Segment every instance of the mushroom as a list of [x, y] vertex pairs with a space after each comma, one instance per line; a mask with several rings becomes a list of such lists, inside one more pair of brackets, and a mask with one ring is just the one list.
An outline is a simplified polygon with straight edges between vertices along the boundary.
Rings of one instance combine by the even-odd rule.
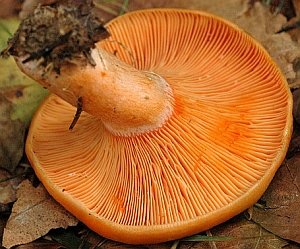
[[[221, 18], [199, 11], [172, 9], [152, 9], [128, 13], [113, 20], [106, 25], [111, 37], [99, 42], [91, 55], [96, 65], [71, 65], [62, 67], [59, 75], [52, 71], [45, 78], [37, 69], [36, 60], [25, 63], [18, 62], [22, 70], [55, 93], [47, 98], [40, 107], [33, 118], [26, 143], [26, 153], [38, 177], [53, 197], [87, 226], [101, 235], [114, 240], [132, 244], [155, 243], [177, 239], [203, 231], [223, 222], [240, 213], [255, 203], [265, 191], [285, 156], [292, 132], [292, 97], [285, 78], [263, 47], [237, 26]], [[80, 97], [83, 111], [72, 132], [68, 129]]]

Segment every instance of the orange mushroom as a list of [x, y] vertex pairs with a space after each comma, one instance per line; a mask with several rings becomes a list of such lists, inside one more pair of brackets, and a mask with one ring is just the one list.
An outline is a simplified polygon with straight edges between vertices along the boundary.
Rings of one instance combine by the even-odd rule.
[[[157, 9], [133, 12], [117, 18], [106, 25], [111, 37], [98, 43], [91, 55], [97, 66], [63, 66], [58, 76], [54, 71], [45, 77], [37, 69], [36, 60], [23, 64], [19, 61], [21, 69], [57, 94], [49, 96], [40, 107], [32, 121], [26, 145], [26, 153], [37, 175], [52, 196], [68, 210], [93, 230], [107, 238], [133, 244], [154, 243], [176, 239], [203, 231], [223, 222], [243, 211], [255, 203], [266, 189], [285, 156], [292, 132], [292, 98], [285, 78], [263, 47], [241, 29], [228, 21], [204, 12], [174, 9]], [[75, 112], [77, 97], [82, 97], [83, 112], [75, 128], [71, 132], [68, 128]]]

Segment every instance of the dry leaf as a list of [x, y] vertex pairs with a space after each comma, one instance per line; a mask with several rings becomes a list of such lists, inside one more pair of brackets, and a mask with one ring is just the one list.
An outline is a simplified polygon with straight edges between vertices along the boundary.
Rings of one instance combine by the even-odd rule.
[[25, 129], [25, 125], [19, 120], [12, 120], [11, 117], [12, 110], [12, 106], [8, 100], [0, 93], [0, 129], [5, 132], [0, 132], [0, 167], [12, 172], [16, 168], [23, 154], [24, 141]]
[[[31, 119], [33, 113], [42, 99], [48, 93], [43, 88], [23, 74], [16, 65], [13, 58], [5, 59], [0, 58], [0, 130], [5, 132], [0, 132], [0, 168], [4, 168], [12, 173], [18, 164], [23, 154], [25, 130]], [[13, 31], [17, 28], [19, 22], [15, 19], [9, 19], [7, 20], [0, 20], [0, 51], [4, 48], [8, 38]]]
[[13, 246], [28, 243], [48, 233], [50, 229], [59, 228], [64, 228], [77, 225], [78, 221], [52, 198], [46, 191], [42, 185], [36, 188], [35, 189], [27, 179], [20, 184], [17, 194], [18, 198], [13, 207], [11, 215], [4, 230], [3, 241], [3, 247], [10, 248]]
[[300, 204], [300, 155], [296, 155], [281, 166], [266, 192], [261, 199], [264, 203], [265, 208], [260, 208], [254, 207], [253, 212], [252, 219], [269, 231], [285, 239], [291, 240], [300, 243], [300, 214], [299, 210]]
[[[289, 244], [280, 238], [270, 233], [257, 224], [251, 221], [245, 219], [244, 216], [241, 215], [234, 218], [229, 221], [218, 226], [212, 229], [208, 233], [211, 237], [211, 241], [207, 242], [198, 242], [193, 244], [185, 242], [180, 243], [182, 249], [192, 248], [203, 249], [211, 248], [226, 249], [246, 249], [250, 248], [263, 249], [280, 249]], [[217, 238], [224, 238], [224, 241], [217, 241]], [[186, 239], [181, 240], [185, 241]], [[193, 236], [189, 238], [193, 238]]]
[[0, 204], [7, 204], [16, 201], [17, 196], [16, 195], [17, 186], [18, 186], [21, 180], [21, 178], [19, 177], [11, 177], [11, 174], [6, 171], [2, 169], [0, 169]]
[[[0, 216], [0, 239], [2, 239], [3, 235], [4, 228], [6, 223], [7, 219], [5, 216], [1, 215]], [[1, 247], [1, 242], [0, 244], [0, 249]]]
[[[297, 126], [294, 130], [291, 141], [290, 142], [288, 150], [286, 157], [286, 159], [290, 159], [300, 152], [300, 130], [297, 129]], [[297, 125], [296, 123], [295, 125]]]
[[11, 16], [16, 15], [17, 11], [20, 7], [20, 1], [16, 0], [0, 0], [0, 7], [1, 5], [0, 12], [0, 18], [6, 18]]
[[249, 0], [228, 0], [224, 1], [216, 0], [198, 0], [180, 1], [182, 0], [166, 1], [161, 2], [160, 0], [147, 1], [134, 0], [130, 2], [129, 9], [132, 10], [140, 8], [144, 8], [144, 6], [159, 7], [170, 7], [196, 9], [206, 11], [218, 15], [235, 23], [259, 41], [264, 46], [281, 69], [290, 83], [295, 83], [297, 80], [296, 74], [293, 68], [293, 64], [300, 56], [300, 45], [294, 42], [291, 38], [289, 34], [285, 33], [275, 34], [287, 22], [285, 17], [282, 14], [274, 15], [270, 13], [269, 8], [256, 1], [252, 8], [248, 4]]
[[298, 0], [292, 0], [295, 10], [297, 16], [300, 17], [300, 1]]
[[[243, 28], [263, 44], [267, 48], [274, 59], [275, 59], [292, 83], [296, 79], [296, 75], [293, 69], [293, 62], [300, 57], [300, 51], [299, 46], [292, 41], [288, 34], [273, 34], [287, 21], [281, 15], [274, 16], [269, 13], [268, 9], [257, 3], [251, 10], [247, 8], [247, 0], [228, 0], [224, 1], [216, 0], [192, 0], [188, 1], [176, 0], [171, 1], [163, 0], [148, 1], [132, 0], [130, 3], [130, 10], [148, 7], [175, 7], [199, 9], [211, 12], [224, 17], [236, 23]], [[29, 216], [39, 213], [36, 209], [45, 205], [50, 197], [44, 191], [41, 195], [41, 187], [34, 189], [27, 183], [22, 184], [23, 191], [20, 190], [20, 197], [14, 208], [11, 220], [8, 224], [5, 232], [5, 236], [11, 235], [6, 239], [6, 245], [14, 243], [10, 241], [18, 237], [22, 239], [35, 236], [25, 234], [31, 230], [34, 235], [39, 228], [44, 228], [44, 220], [40, 218], [34, 222], [30, 221], [23, 227], [14, 222], [19, 219], [27, 221]], [[229, 242], [217, 242], [217, 248], [280, 248], [286, 245], [287, 243], [266, 231], [256, 224], [244, 220], [233, 223], [226, 223], [211, 230], [214, 235], [220, 235], [233, 236], [236, 240]], [[24, 202], [23, 198], [30, 196], [31, 208], [23, 210], [19, 215], [16, 210], [20, 199]], [[193, 243], [181, 242], [179, 248], [208, 248], [210, 243]], [[112, 246], [119, 248], [137, 248], [137, 247], [125, 245], [115, 242], [109, 241], [103, 245], [106, 249]], [[144, 246], [146, 248], [169, 248], [170, 242], [162, 245]], [[32, 198], [31, 191], [40, 193], [39, 202], [34, 202], [37, 197]], [[18, 233], [11, 230], [9, 230], [11, 225], [13, 228], [18, 227]], [[46, 213], [51, 209], [47, 206], [47, 210], [43, 210], [41, 213]], [[22, 191], [25, 196], [21, 197]], [[27, 218], [21, 217], [26, 214]], [[23, 241], [20, 243], [27, 243]], [[51, 210], [51, 213], [55, 212]]]
[[293, 91], [293, 113], [294, 119], [299, 125], [300, 123], [300, 89], [295, 89], [297, 90]]
[[271, 56], [274, 60], [279, 66], [285, 75], [289, 82], [293, 83], [297, 80], [296, 73], [294, 70], [294, 64], [300, 57], [300, 45], [293, 41], [289, 34], [285, 33], [276, 34], [286, 22], [286, 18], [281, 15], [276, 15], [271, 14], [269, 10], [258, 2], [254, 6], [242, 15], [233, 20], [238, 25], [249, 33], [261, 43], [268, 51]]
[[173, 8], [180, 8], [193, 9], [205, 11], [218, 15], [231, 20], [235, 18], [248, 8], [247, 7], [248, 0], [228, 0], [224, 1], [216, 0], [188, 0], [184, 1], [180, 0], [171, 0], [173, 1], [165, 0], [130, 0], [128, 8], [130, 11], [139, 9], [152, 8], [166, 7]]
[[18, 246], [14, 249], [35, 249], [39, 248], [46, 249], [65, 249], [64, 247], [59, 244], [55, 242], [47, 241], [37, 241], [23, 245]]

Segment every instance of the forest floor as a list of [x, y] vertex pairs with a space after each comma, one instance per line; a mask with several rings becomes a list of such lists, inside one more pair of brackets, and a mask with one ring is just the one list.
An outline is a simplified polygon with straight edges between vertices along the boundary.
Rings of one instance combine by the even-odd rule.
[[[150, 249], [227, 248], [254, 248], [259, 249], [300, 248], [300, 93], [300, 1], [294, 0], [255, 1], [239, 0], [150, 0], [108, 1], [94, 0], [100, 15], [106, 22], [123, 13], [139, 9], [162, 7], [196, 9], [210, 12], [223, 17], [235, 23], [249, 33], [265, 47], [284, 73], [287, 79], [294, 98], [294, 131], [286, 158], [277, 172], [267, 191], [255, 205], [236, 217], [199, 235], [176, 241], [153, 245], [134, 246], [108, 240], [94, 233], [83, 224], [79, 222], [51, 198], [39, 182], [28, 162], [24, 153], [24, 142], [27, 130], [33, 113], [40, 102], [47, 94], [45, 90], [38, 86], [18, 72], [12, 60], [0, 59], [0, 125], [1, 132], [0, 137], [0, 239], [6, 247], [12, 247], [20, 249], [41, 248], [53, 249], [64, 248], [146, 248]], [[30, 0], [0, 0], [0, 51], [6, 46], [6, 41], [18, 26], [19, 18], [30, 14], [38, 1]], [[19, 231], [23, 225], [10, 218], [13, 208], [20, 211], [21, 216], [26, 225], [28, 231]], [[55, 222], [49, 217], [42, 217], [45, 210], [50, 209], [55, 217], [59, 217], [60, 222]], [[55, 2], [55, 0], [44, 0], [40, 2], [47, 4]], [[9, 234], [3, 232], [9, 224], [11, 230]], [[26, 205], [26, 213], [22, 211]]]

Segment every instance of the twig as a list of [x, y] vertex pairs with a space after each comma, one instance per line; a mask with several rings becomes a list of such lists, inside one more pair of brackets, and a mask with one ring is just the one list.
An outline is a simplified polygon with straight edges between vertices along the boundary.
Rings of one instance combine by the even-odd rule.
[[180, 240], [176, 240], [176, 242], [175, 240], [170, 249], [177, 249], [177, 248], [179, 244]]
[[299, 28], [300, 28], [300, 20], [298, 21], [297, 21], [294, 23], [288, 25], [284, 27], [283, 27], [278, 31], [275, 33], [278, 34], [283, 32], [287, 32], [294, 29]]
[[[209, 244], [212, 249], [217, 249], [217, 247], [215, 241], [210, 241]], [[206, 233], [207, 236], [212, 237], [212, 234], [210, 230], [207, 230]]]
[[78, 96], [77, 105], [77, 109], [74, 117], [72, 122], [69, 127], [69, 130], [72, 130], [76, 124], [80, 117], [82, 111], [83, 105], [83, 101], [81, 95], [79, 98]]

